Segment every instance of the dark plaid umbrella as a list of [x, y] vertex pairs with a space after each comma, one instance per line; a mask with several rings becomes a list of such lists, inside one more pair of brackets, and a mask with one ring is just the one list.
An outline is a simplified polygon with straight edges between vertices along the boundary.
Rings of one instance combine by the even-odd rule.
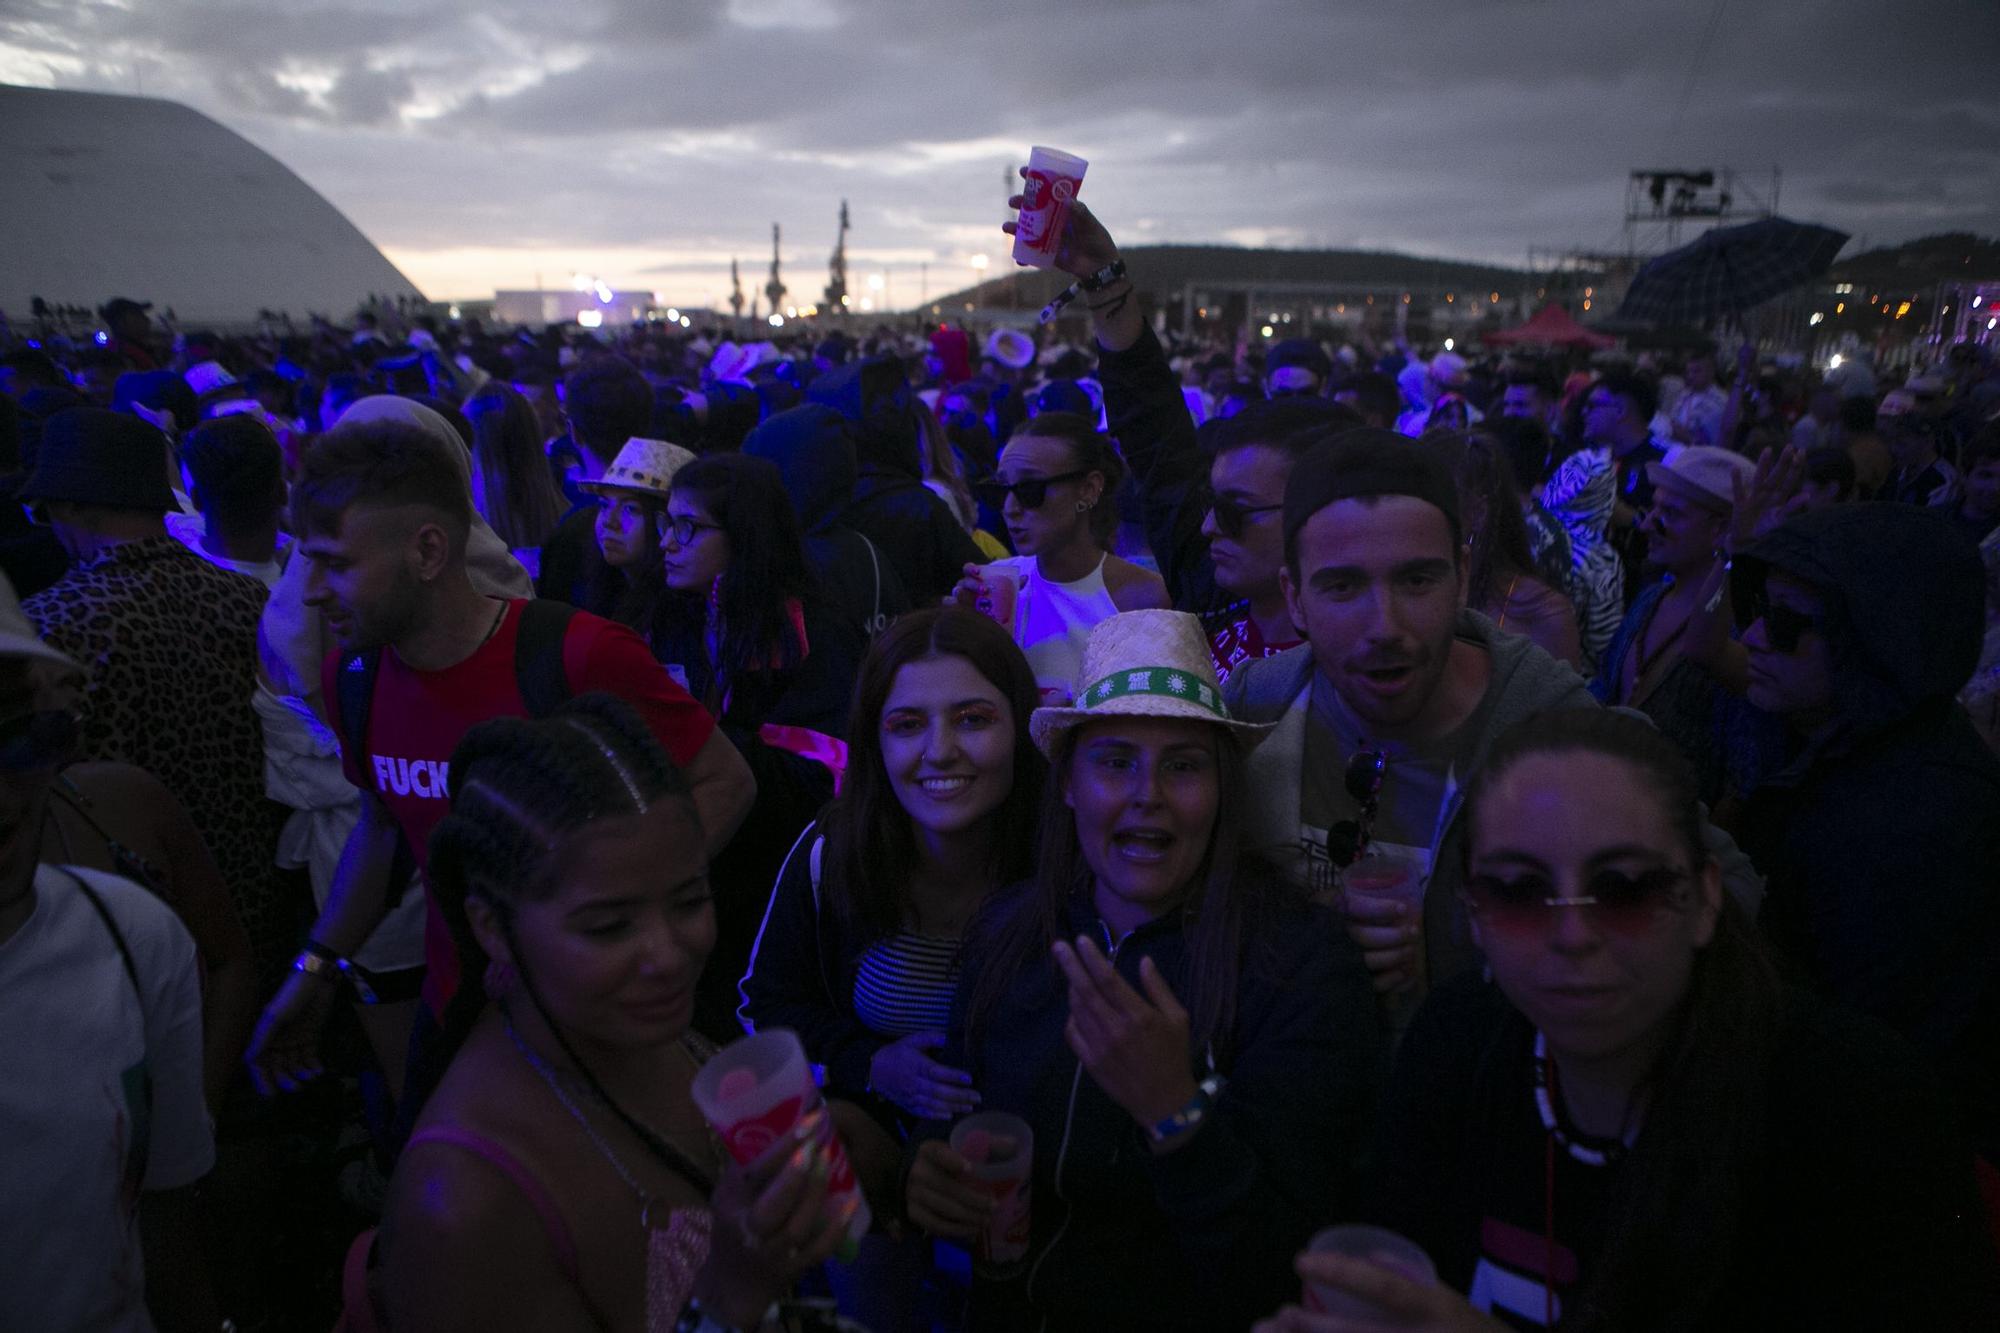
[[1691, 243], [1648, 261], [1636, 274], [1617, 314], [1620, 318], [1667, 325], [1704, 325], [1724, 316], [1734, 316], [1824, 273], [1848, 238], [1845, 232], [1775, 217], [1736, 226], [1711, 230]]

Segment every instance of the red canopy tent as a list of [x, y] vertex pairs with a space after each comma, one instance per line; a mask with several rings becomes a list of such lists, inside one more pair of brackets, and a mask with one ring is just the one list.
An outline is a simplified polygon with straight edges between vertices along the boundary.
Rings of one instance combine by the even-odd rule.
[[1616, 338], [1583, 327], [1560, 304], [1547, 304], [1523, 325], [1483, 335], [1488, 344], [1512, 345], [1539, 345], [1601, 349], [1615, 346]]

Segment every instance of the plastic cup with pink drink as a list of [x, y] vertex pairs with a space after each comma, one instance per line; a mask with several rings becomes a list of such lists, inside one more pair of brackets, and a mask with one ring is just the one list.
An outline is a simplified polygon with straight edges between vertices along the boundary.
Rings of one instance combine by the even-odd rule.
[[980, 590], [975, 599], [975, 608], [1013, 633], [1016, 613], [1022, 582], [1021, 569], [1011, 564], [997, 562], [978, 567]]
[[1045, 146], [1032, 147], [1022, 189], [1023, 206], [1018, 213], [1013, 258], [1018, 265], [1046, 268], [1054, 266], [1070, 206], [1078, 192], [1087, 167], [1086, 160]]
[[[1342, 1225], [1321, 1230], [1308, 1244], [1309, 1253], [1327, 1252], [1374, 1263], [1414, 1282], [1424, 1285], [1436, 1285], [1437, 1277], [1433, 1263], [1423, 1249], [1405, 1237], [1382, 1228], [1362, 1225]], [[1389, 1312], [1340, 1288], [1307, 1283], [1303, 1293], [1303, 1303], [1308, 1310], [1351, 1318], [1382, 1318]]]
[[974, 1261], [988, 1270], [1004, 1269], [1025, 1259], [1029, 1247], [1031, 1214], [1030, 1197], [1034, 1134], [1026, 1121], [1009, 1113], [994, 1111], [972, 1114], [956, 1122], [948, 1146], [968, 1163], [975, 1182], [992, 1197], [994, 1209], [987, 1226], [975, 1242]]
[[[691, 1089], [694, 1099], [732, 1157], [739, 1165], [755, 1161], [824, 1103], [795, 1032], [774, 1027], [737, 1040], [710, 1059], [697, 1074]], [[827, 1203], [836, 1207], [852, 1196], [857, 1208], [849, 1229], [850, 1246], [858, 1243], [870, 1226], [871, 1214], [848, 1155], [830, 1116], [822, 1116], [816, 1138], [829, 1169]]]
[[1372, 844], [1364, 856], [1340, 872], [1340, 886], [1344, 895], [1362, 895], [1393, 898], [1406, 905], [1412, 923], [1421, 920], [1427, 866], [1419, 857], [1401, 849], [1381, 844]]

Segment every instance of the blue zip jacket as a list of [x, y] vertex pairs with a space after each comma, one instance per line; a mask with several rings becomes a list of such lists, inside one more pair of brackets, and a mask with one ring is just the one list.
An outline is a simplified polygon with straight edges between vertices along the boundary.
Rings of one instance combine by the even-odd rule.
[[[1386, 1057], [1365, 968], [1330, 912], [1286, 897], [1246, 926], [1232, 1045], [1219, 1071], [1226, 1080], [1213, 1109], [1178, 1150], [1155, 1155], [1144, 1129], [1097, 1085], [1066, 1044], [1067, 987], [1053, 958], [1042, 952], [1015, 978], [997, 1009], [983, 1021], [978, 1050], [965, 1051], [967, 1003], [998, 923], [1031, 906], [1032, 883], [1009, 889], [967, 942], [946, 1062], [971, 1071], [986, 1110], [1013, 1111], [1033, 1126], [1032, 1236], [1029, 1257], [1007, 1281], [975, 1278], [974, 1328], [1206, 1330], [1245, 1328], [1299, 1293], [1291, 1261], [1316, 1229], [1350, 1214], [1350, 1174], [1367, 1135]], [[1103, 940], [1117, 970], [1137, 990], [1140, 959], [1150, 957], [1185, 1003], [1188, 965], [1181, 915], [1172, 913], [1116, 940], [1081, 897], [1071, 914], [1071, 931]], [[1190, 1070], [1199, 1079], [1208, 1073], [1203, 1056], [1190, 1051]], [[941, 1138], [949, 1126], [930, 1121], [921, 1134]]]

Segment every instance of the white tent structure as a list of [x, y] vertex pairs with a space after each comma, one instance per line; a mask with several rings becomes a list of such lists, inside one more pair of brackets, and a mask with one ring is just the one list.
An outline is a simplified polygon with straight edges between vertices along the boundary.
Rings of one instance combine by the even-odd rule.
[[234, 323], [254, 319], [259, 310], [345, 317], [370, 295], [421, 299], [421, 294], [342, 213], [275, 158], [194, 109], [162, 99], [0, 85], [0, 309], [19, 324], [36, 295], [55, 305], [95, 306], [118, 295], [174, 309], [181, 323]]

